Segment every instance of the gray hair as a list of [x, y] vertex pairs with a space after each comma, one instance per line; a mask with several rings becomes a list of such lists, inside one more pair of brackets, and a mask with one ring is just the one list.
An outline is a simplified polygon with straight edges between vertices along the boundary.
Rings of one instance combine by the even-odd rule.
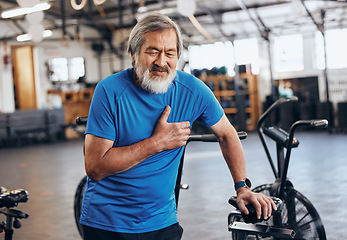
[[177, 54], [179, 58], [181, 54], [183, 46], [180, 30], [177, 24], [168, 17], [162, 14], [158, 13], [153, 13], [155, 14], [150, 14], [141, 19], [135, 26], [131, 32], [129, 37], [128, 44], [128, 52], [131, 54], [138, 55], [141, 47], [145, 40], [143, 35], [150, 32], [159, 31], [169, 30], [171, 29], [175, 30], [177, 38]]

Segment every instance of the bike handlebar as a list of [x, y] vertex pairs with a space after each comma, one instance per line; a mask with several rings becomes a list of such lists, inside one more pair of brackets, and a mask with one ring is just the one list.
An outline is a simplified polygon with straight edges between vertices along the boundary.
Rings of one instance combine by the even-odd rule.
[[[287, 149], [284, 164], [284, 176], [282, 180], [285, 181], [287, 168], [288, 167], [291, 150], [292, 148], [297, 146], [297, 141], [293, 142], [294, 137], [294, 133], [297, 127], [302, 126], [312, 127], [317, 128], [324, 128], [328, 126], [328, 121], [325, 119], [321, 119], [317, 120], [300, 120], [294, 123], [290, 128], [289, 133], [286, 132], [282, 129], [278, 129], [285, 133], [285, 140], [282, 135], [278, 139], [276, 134], [271, 134], [271, 138], [278, 143], [281, 142]], [[284, 104], [295, 101], [299, 101], [297, 97], [291, 98], [281, 98], [274, 102], [261, 116], [258, 122], [257, 127], [257, 132], [261, 141], [270, 164], [274, 174], [277, 179], [278, 175], [269, 150], [265, 140], [264, 133], [269, 133], [271, 129], [276, 130], [276, 127], [272, 127], [267, 128], [263, 126], [264, 121], [277, 109]], [[283, 143], [283, 139], [286, 141]]]
[[324, 119], [322, 120], [316, 120], [311, 123], [311, 126], [318, 127], [324, 127], [322, 128], [328, 127], [328, 120]]
[[18, 205], [19, 202], [24, 202], [28, 201], [29, 195], [27, 191], [23, 189], [7, 190], [6, 188], [2, 187], [1, 186], [0, 193], [0, 208], [5, 207], [10, 208], [15, 206]]
[[298, 101], [298, 99], [297, 97], [293, 97], [291, 98], [281, 98], [276, 101], [263, 113], [259, 119], [257, 126], [259, 130], [260, 127], [261, 129], [261, 126], [264, 121], [271, 113], [284, 104], [295, 101]]
[[[195, 141], [208, 142], [218, 142], [218, 141], [214, 134], [204, 134], [202, 135], [190, 135], [188, 140], [187, 142]], [[89, 117], [77, 117], [76, 120], [76, 125], [86, 125], [88, 118]], [[240, 140], [242, 140], [246, 138], [248, 133], [241, 131], [237, 133]]]
[[18, 219], [25, 219], [29, 218], [29, 214], [23, 212], [18, 210], [6, 208], [0, 208], [0, 213], [5, 214], [7, 216], [8, 216]]
[[[190, 135], [188, 140], [187, 142], [195, 141], [208, 142], [218, 142], [218, 140], [214, 134], [203, 134], [201, 135]], [[243, 131], [239, 131], [241, 132], [237, 132], [239, 139], [242, 140], [247, 138], [247, 133]]]
[[76, 120], [76, 125], [86, 125], [88, 118], [89, 117], [77, 117]]

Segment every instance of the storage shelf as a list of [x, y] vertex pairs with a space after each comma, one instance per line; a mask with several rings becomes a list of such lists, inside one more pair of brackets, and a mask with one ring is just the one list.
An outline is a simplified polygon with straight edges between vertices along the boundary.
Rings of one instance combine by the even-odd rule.
[[236, 114], [238, 110], [236, 109], [238, 108], [224, 108], [224, 112], [227, 114]]
[[[218, 101], [225, 107], [223, 108], [229, 119], [237, 119], [237, 116], [238, 110], [235, 105], [236, 92], [234, 87], [234, 77], [223, 75], [216, 75], [212, 76], [205, 76], [200, 79], [210, 87]], [[260, 107], [259, 103], [258, 88], [257, 77], [258, 76], [244, 73], [240, 73], [239, 76], [239, 87], [240, 91], [245, 97], [247, 102], [245, 104], [245, 112], [247, 116], [246, 125], [247, 130], [251, 131], [255, 130], [258, 119], [260, 115]], [[237, 129], [237, 120], [233, 123]]]
[[215, 96], [235, 96], [236, 93], [235, 90], [222, 90], [218, 91], [214, 91]]
[[75, 123], [75, 118], [83, 116], [87, 116], [89, 112], [89, 108], [92, 98], [94, 92], [94, 88], [87, 88], [77, 91], [65, 91], [49, 90], [47, 94], [58, 95], [61, 97], [62, 101], [63, 107], [65, 110], [65, 124], [68, 125], [74, 125]]

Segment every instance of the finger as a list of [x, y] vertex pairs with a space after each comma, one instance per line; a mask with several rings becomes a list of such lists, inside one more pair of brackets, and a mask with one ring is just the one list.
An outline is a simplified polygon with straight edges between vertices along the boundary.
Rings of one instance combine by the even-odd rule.
[[272, 213], [273, 206], [272, 204], [273, 202], [271, 198], [267, 197], [264, 198], [266, 209], [267, 207], [266, 215], [263, 215], [269, 217], [267, 218], [271, 217]]
[[[267, 216], [267, 217], [271, 217], [272, 213], [272, 209], [277, 210], [276, 206], [272, 199], [268, 197], [266, 197], [262, 200], [264, 200], [263, 211], [264, 217]], [[267, 211], [264, 210], [267, 209]]]
[[184, 133], [181, 137], [181, 146], [185, 146], [186, 145], [189, 138], [190, 130], [191, 129], [184, 129], [184, 131], [183, 129]]
[[276, 212], [277, 208], [277, 207], [273, 200], [271, 198], [271, 203], [272, 207]]
[[184, 122], [184, 124], [182, 124], [183, 129], [186, 130], [186, 129], [190, 130], [190, 122], [188, 121], [189, 122]]
[[183, 122], [179, 122], [178, 121], [177, 126], [182, 129], [186, 129], [190, 127], [190, 122], [189, 121], [185, 121]]
[[262, 209], [263, 207], [263, 214], [264, 218], [271, 217], [272, 209], [271, 202], [270, 198], [264, 196], [263, 200], [263, 204]]
[[166, 106], [163, 112], [162, 113], [161, 117], [160, 117], [159, 121], [167, 122], [169, 116], [171, 111], [171, 107], [170, 106]]
[[276, 206], [272, 200], [271, 198], [267, 198], [268, 200], [269, 211], [268, 214], [269, 214], [268, 217], [271, 217], [273, 209], [274, 210], [277, 210], [275, 209], [276, 207]]
[[[258, 202], [254, 203], [253, 204], [256, 210], [258, 220], [259, 218], [260, 220], [262, 213], [262, 208], [263, 210], [265, 209], [261, 207], [263, 206]], [[264, 216], [266, 216], [265, 214]]]
[[185, 135], [183, 137], [184, 140], [187, 141], [188, 141], [190, 133], [191, 132], [190, 129], [185, 129], [184, 132]]
[[238, 208], [239, 208], [241, 212], [245, 213], [247, 216], [249, 213], [249, 212], [246, 206], [245, 205], [244, 201], [239, 201], [241, 202], [237, 202], [238, 206]]

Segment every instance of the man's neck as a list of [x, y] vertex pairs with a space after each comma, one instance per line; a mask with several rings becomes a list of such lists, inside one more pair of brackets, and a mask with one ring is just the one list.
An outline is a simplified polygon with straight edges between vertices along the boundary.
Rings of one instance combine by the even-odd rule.
[[138, 77], [136, 73], [135, 68], [133, 68], [133, 80], [135, 84], [141, 87], [141, 85]]

